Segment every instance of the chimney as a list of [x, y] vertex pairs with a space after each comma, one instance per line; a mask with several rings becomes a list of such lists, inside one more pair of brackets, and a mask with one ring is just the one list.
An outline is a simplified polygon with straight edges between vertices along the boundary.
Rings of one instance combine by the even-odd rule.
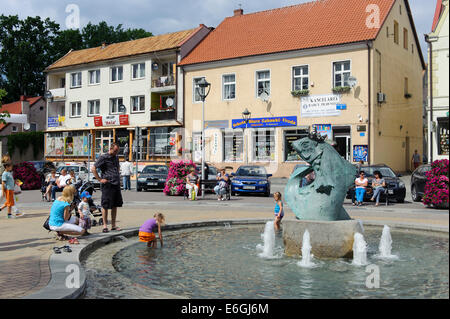
[[105, 49], [107, 45], [106, 42], [102, 42], [102, 44], [101, 48], [104, 49]]
[[234, 10], [234, 16], [242, 16], [243, 14], [243, 9], [239, 8], [241, 9], [238, 9]]

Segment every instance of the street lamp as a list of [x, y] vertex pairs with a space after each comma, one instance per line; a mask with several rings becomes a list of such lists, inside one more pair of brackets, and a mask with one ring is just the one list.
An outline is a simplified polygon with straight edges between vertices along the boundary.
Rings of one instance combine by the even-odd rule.
[[[209, 95], [211, 87], [211, 84], [207, 82], [205, 78], [201, 78], [201, 80], [197, 82], [197, 86], [196, 90], [202, 101], [202, 147], [201, 168], [202, 172], [201, 173], [201, 178], [203, 182], [205, 179], [205, 127], [204, 123], [205, 115], [205, 100], [208, 95]], [[204, 183], [201, 184], [202, 188], [202, 198], [204, 198]], [[207, 87], [209, 89], [206, 91]]]
[[[251, 118], [251, 112], [246, 108], [242, 113], [242, 117], [245, 122], [245, 125], [243, 135], [243, 139], [245, 135], [245, 130], [248, 126], [249, 119]], [[248, 139], [246, 136], [246, 143], [245, 158], [245, 163], [248, 164]]]
[[428, 73], [429, 79], [428, 83], [429, 87], [429, 107], [430, 111], [428, 117], [428, 132], [429, 136], [428, 141], [428, 151], [429, 149], [428, 159], [429, 163], [433, 163], [433, 108], [434, 104], [433, 97], [433, 42], [437, 42], [438, 38], [434, 36], [430, 36], [429, 34], [425, 34], [425, 40], [429, 46], [429, 53], [428, 51], [429, 59], [429, 75]]

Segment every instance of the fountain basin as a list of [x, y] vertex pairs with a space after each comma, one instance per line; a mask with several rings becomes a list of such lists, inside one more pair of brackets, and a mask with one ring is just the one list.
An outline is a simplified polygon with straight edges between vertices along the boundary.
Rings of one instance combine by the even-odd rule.
[[311, 253], [317, 258], [353, 258], [353, 251], [354, 233], [364, 233], [360, 223], [356, 220], [336, 221], [316, 221], [294, 220], [283, 220], [283, 239], [285, 250], [285, 255], [293, 257], [297, 257], [302, 255], [302, 249], [303, 235], [307, 229], [310, 235], [310, 241], [312, 248]]

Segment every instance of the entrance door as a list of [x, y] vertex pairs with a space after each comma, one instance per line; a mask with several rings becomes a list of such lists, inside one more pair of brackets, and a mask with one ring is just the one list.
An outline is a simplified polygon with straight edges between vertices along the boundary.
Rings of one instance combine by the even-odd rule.
[[349, 161], [351, 161], [351, 139], [350, 128], [346, 127], [347, 128], [337, 128], [333, 127], [333, 138], [337, 145], [336, 148], [337, 152], [345, 159]]

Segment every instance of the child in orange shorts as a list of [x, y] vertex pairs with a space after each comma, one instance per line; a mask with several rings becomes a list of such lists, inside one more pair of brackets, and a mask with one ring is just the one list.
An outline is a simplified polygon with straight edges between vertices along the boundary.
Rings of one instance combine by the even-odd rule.
[[153, 216], [155, 217], [148, 220], [140, 227], [139, 232], [139, 240], [142, 242], [147, 242], [147, 247], [152, 248], [156, 248], [157, 245], [156, 240], [155, 232], [157, 228], [159, 236], [161, 248], [163, 246], [163, 242], [161, 230], [161, 225], [165, 224], [165, 218], [162, 213], [158, 213]]
[[[12, 208], [15, 204], [14, 199], [14, 192], [15, 182], [12, 173], [12, 168], [13, 168], [11, 163], [5, 163], [4, 166], [5, 170], [2, 175], [2, 186], [3, 196], [4, 196], [6, 201], [5, 201], [4, 205], [0, 208], [0, 211], [6, 207], [8, 207], [8, 218], [13, 218], [12, 212]], [[18, 217], [21, 214], [17, 214]]]

